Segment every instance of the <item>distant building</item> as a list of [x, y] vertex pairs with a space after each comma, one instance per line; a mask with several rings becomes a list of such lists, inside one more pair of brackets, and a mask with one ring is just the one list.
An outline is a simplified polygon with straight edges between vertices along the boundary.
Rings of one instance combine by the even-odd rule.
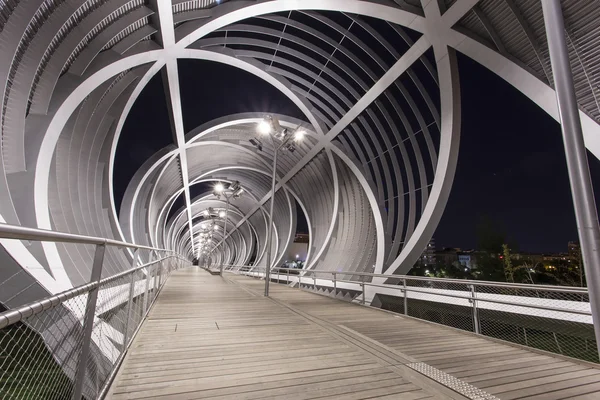
[[580, 244], [577, 242], [571, 241], [569, 242], [568, 243], [568, 256], [569, 262], [579, 265], [581, 255], [581, 251]]
[[439, 264], [446, 265], [451, 265], [456, 262], [458, 262], [458, 254], [462, 250], [458, 248], [445, 248], [436, 252], [436, 259]]
[[459, 264], [470, 270], [474, 268], [476, 268], [476, 252], [473, 250], [469, 250], [467, 251], [457, 252], [457, 257]]
[[436, 253], [435, 240], [433, 237], [429, 242], [424, 251], [421, 257], [421, 264], [425, 266], [432, 266], [436, 264]]

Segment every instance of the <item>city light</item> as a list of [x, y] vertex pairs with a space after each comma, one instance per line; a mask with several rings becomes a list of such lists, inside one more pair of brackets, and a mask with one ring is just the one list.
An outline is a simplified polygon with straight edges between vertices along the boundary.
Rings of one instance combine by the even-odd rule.
[[222, 210], [222, 211], [219, 212], [219, 217], [221, 218], [225, 218], [226, 214], [226, 212]]
[[305, 131], [301, 130], [298, 130], [294, 135], [294, 140], [297, 142], [301, 141], [304, 137], [305, 135]]
[[225, 189], [224, 185], [220, 182], [216, 184], [214, 188], [214, 191], [218, 193], [222, 193]]

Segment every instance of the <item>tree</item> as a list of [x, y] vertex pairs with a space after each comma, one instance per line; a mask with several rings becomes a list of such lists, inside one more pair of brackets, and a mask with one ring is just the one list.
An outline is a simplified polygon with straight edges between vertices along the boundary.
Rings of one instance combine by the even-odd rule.
[[514, 283], [514, 271], [512, 263], [510, 250], [508, 244], [502, 244], [502, 256], [500, 256], [503, 262], [505, 278], [507, 282]]

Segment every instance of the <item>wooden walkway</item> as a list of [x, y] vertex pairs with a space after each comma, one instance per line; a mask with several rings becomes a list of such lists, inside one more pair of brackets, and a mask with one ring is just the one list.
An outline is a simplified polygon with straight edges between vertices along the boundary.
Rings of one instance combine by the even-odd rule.
[[176, 272], [169, 279], [131, 348], [107, 398], [112, 399], [372, 399], [520, 399], [537, 400], [568, 399], [585, 400], [600, 399], [600, 370], [591, 364], [552, 356], [489, 340], [452, 329], [290, 288], [272, 283], [270, 300], [262, 296], [264, 281], [227, 274], [224, 279], [195, 268]]

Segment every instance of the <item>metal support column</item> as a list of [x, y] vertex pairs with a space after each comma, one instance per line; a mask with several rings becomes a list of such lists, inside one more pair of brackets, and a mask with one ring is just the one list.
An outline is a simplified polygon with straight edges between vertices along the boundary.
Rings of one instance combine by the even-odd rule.
[[551, 63], [555, 86], [569, 176], [584, 266], [585, 270], [597, 346], [600, 354], [600, 229], [583, 135], [566, 41], [563, 15], [560, 0], [542, 0], [542, 5]]
[[[98, 285], [88, 293], [83, 328], [82, 344], [77, 363], [76, 374], [74, 380], [73, 393], [72, 400], [81, 400], [83, 392], [83, 387], [87, 369], [87, 361], [89, 357], [92, 331], [93, 331], [95, 312], [99, 288]], [[96, 245], [96, 247], [91, 274], [90, 282], [99, 282], [101, 277], [103, 262], [106, 247], [103, 243], [102, 245]]]
[[277, 171], [277, 161], [278, 149], [277, 145], [273, 142], [274, 148], [273, 169], [272, 174], [271, 197], [269, 219], [269, 223], [267, 233], [267, 252], [265, 278], [265, 287], [264, 296], [268, 297], [269, 295], [270, 272], [271, 262], [271, 245], [273, 219], [275, 196], [276, 177]]

